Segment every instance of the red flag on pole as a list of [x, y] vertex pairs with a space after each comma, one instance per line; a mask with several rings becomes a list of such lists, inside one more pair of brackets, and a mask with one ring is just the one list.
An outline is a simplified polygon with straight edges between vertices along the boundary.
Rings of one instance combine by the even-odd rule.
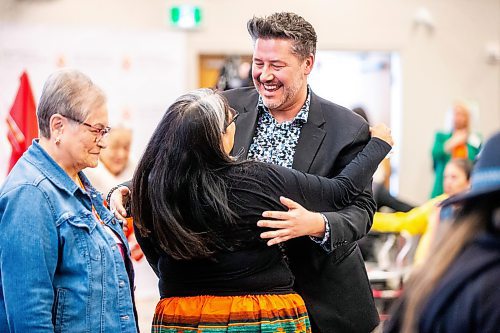
[[12, 151], [8, 171], [9, 172], [17, 161], [31, 144], [32, 140], [38, 136], [38, 129], [35, 103], [27, 73], [24, 71], [20, 78], [20, 85], [14, 102], [7, 117], [7, 137], [12, 147]]

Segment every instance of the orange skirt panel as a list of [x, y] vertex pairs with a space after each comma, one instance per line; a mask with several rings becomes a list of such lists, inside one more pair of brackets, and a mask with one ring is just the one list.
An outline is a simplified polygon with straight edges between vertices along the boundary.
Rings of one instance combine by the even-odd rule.
[[186, 333], [191, 332], [210, 333], [233, 332], [243, 333], [250, 332], [273, 333], [289, 333], [311, 332], [310, 324], [303, 298], [296, 294], [272, 295], [266, 295], [222, 296], [200, 296], [163, 298], [157, 305], [152, 326], [152, 333]]

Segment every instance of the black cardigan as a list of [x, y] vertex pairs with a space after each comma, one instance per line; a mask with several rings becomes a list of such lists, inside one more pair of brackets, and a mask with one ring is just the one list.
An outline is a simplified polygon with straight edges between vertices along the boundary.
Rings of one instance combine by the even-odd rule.
[[137, 239], [150, 264], [160, 280], [159, 285], [161, 297], [200, 295], [230, 295], [284, 293], [292, 292], [294, 277], [289, 269], [281, 246], [269, 246], [259, 236], [265, 230], [256, 226], [264, 210], [284, 210], [279, 200], [279, 196], [285, 196], [313, 211], [329, 210], [333, 207], [340, 209], [346, 206], [366, 187], [378, 165], [391, 148], [387, 143], [374, 137], [351, 163], [336, 177], [331, 179], [307, 174], [292, 169], [256, 162], [251, 162], [235, 166], [226, 171], [224, 175], [228, 181], [228, 193], [229, 205], [240, 217], [235, 225], [216, 223], [225, 226], [215, 231], [221, 234], [226, 242], [234, 245], [231, 250], [219, 251], [211, 258], [185, 261], [172, 259], [155, 244], [154, 231], [148, 238], [136, 233]]

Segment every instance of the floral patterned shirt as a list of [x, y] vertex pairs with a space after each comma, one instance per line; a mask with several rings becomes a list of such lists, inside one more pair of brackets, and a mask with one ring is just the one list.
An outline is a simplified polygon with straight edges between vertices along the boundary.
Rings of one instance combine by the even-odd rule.
[[296, 117], [292, 120], [278, 123], [270, 113], [268, 108], [264, 104], [262, 99], [259, 95], [258, 108], [258, 116], [257, 125], [253, 139], [249, 149], [248, 158], [250, 159], [282, 166], [292, 169], [293, 160], [296, 148], [302, 127], [307, 121], [309, 112], [310, 100], [310, 89], [308, 86], [308, 92], [306, 100]]

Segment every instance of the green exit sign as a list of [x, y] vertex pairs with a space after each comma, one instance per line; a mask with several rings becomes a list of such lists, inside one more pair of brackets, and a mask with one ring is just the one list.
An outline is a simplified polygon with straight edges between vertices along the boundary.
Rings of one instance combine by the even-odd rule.
[[197, 6], [189, 5], [181, 5], [179, 6], [174, 6], [170, 8], [170, 18], [171, 24], [177, 27], [186, 29], [198, 27], [201, 23], [202, 17], [201, 9]]

